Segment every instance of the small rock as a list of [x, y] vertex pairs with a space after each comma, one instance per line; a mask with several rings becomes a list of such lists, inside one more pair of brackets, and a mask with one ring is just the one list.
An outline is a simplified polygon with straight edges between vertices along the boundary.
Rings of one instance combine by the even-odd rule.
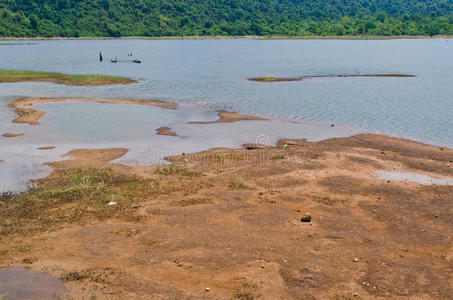
[[112, 206], [117, 205], [117, 202], [111, 201], [106, 205]]
[[376, 210], [372, 209], [374, 210], [371, 210], [372, 213], [376, 213]]
[[261, 268], [264, 268], [266, 266], [262, 265], [261, 264]]
[[286, 259], [282, 262], [287, 263], [287, 260]]
[[356, 297], [358, 296], [358, 293], [354, 293], [353, 296]]
[[311, 222], [311, 214], [307, 212], [307, 213], [304, 214], [301, 218], [301, 222]]
[[421, 232], [425, 232], [427, 230], [423, 229], [422, 228]]
[[208, 287], [206, 287], [205, 290], [207, 292], [209, 292], [211, 289]]
[[359, 262], [359, 259], [358, 258], [354, 258], [353, 261], [354, 262]]

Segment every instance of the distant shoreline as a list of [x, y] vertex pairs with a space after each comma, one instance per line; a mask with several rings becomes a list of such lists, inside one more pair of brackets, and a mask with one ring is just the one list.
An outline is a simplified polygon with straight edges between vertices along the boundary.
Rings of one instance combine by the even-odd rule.
[[422, 35], [415, 36], [399, 35], [385, 36], [363, 35], [351, 36], [353, 35], [333, 36], [323, 36], [319, 35], [301, 36], [275, 35], [270, 35], [266, 36], [158, 36], [154, 37], [140, 36], [114, 37], [0, 37], [0, 41], [12, 41], [45, 40], [112, 40], [123, 39], [160, 40], [180, 40], [184, 39], [197, 40], [222, 39], [245, 39], [268, 40], [379, 40], [402, 39], [433, 39], [444, 38], [449, 39], [453, 38], [451, 35], [421, 36]]

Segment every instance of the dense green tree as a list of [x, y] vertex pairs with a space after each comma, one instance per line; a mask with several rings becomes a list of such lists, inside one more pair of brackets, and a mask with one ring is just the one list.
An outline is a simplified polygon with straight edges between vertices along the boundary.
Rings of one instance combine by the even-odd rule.
[[379, 35], [440, 35], [453, 34], [453, 0], [280, 0], [54, 0], [0, 0], [0, 36], [31, 37], [42, 36], [46, 37], [63, 36], [110, 36], [114, 37], [127, 36], [171, 36], [194, 35], [267, 35], [271, 34], [294, 35], [356, 35], [360, 34]]

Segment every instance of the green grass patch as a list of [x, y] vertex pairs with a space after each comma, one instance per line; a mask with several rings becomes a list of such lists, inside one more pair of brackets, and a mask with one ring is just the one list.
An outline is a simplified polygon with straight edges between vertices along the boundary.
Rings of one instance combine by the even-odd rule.
[[100, 75], [95, 74], [77, 75], [47, 72], [42, 72], [19, 70], [10, 70], [0, 69], [0, 83], [5, 82], [54, 82], [60, 84], [82, 86], [95, 86], [102, 85], [125, 84], [135, 83], [137, 81], [127, 78], [114, 76]]

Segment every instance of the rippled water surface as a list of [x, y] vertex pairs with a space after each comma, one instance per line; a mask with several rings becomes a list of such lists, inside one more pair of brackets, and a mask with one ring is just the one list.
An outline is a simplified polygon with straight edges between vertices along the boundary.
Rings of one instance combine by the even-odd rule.
[[[401, 136], [446, 146], [453, 146], [453, 40], [441, 39], [394, 40], [265, 40], [237, 39], [233, 40], [94, 40], [38, 41], [36, 45], [0, 46], [0, 68], [48, 71], [78, 74], [96, 73], [130, 77], [139, 80], [137, 84], [121, 86], [85, 87], [66, 86], [49, 83], [16, 83], [0, 84], [0, 129], [5, 132], [25, 132], [25, 136], [12, 139], [0, 138], [0, 158], [7, 162], [0, 165], [0, 177], [3, 181], [24, 182], [31, 178], [43, 176], [50, 171], [41, 162], [55, 159], [74, 147], [129, 146], [130, 152], [122, 159], [138, 164], [145, 148], [159, 152], [176, 153], [202, 150], [211, 146], [236, 146], [265, 134], [273, 143], [280, 137], [306, 137], [314, 140], [334, 136], [371, 131]], [[161, 99], [181, 103], [175, 112], [152, 107], [79, 103], [40, 105], [47, 113], [39, 126], [12, 124], [15, 114], [7, 107], [8, 103], [21, 96], [44, 97], [75, 97]], [[416, 78], [318, 78], [295, 82], [262, 83], [248, 81], [247, 78], [268, 75], [287, 77], [310, 75], [351, 74], [370, 74], [398, 73], [415, 74]], [[241, 122], [233, 124], [199, 125], [186, 126], [189, 120], [215, 120], [215, 110], [219, 108], [273, 119], [268, 122]], [[155, 136], [154, 128], [171, 125], [183, 138]], [[110, 58], [129, 59], [128, 52], [142, 60], [142, 64], [122, 63], [110, 64]], [[35, 148], [44, 145], [58, 146], [55, 150], [44, 152]], [[17, 184], [1, 183], [0, 190], [17, 189]], [[161, 159], [163, 155], [154, 155], [150, 162]], [[98, 61], [99, 51], [103, 53], [104, 63]]]

